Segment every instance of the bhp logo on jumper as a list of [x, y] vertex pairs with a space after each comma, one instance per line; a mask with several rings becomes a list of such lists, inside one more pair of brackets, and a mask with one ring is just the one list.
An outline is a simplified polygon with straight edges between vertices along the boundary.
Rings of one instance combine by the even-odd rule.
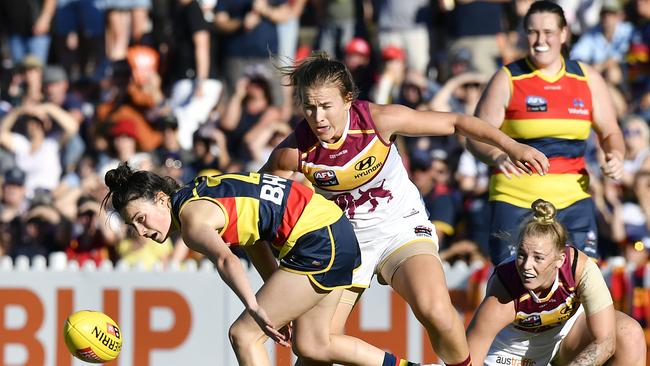
[[385, 178], [379, 186], [363, 190], [359, 189], [360, 196], [356, 197], [351, 193], [348, 192], [332, 197], [335, 202], [342, 210], [346, 212], [348, 217], [352, 219], [355, 216], [357, 208], [369, 202], [371, 207], [367, 212], [374, 212], [379, 204], [378, 198], [386, 198], [388, 203], [393, 197], [391, 191], [384, 188]]

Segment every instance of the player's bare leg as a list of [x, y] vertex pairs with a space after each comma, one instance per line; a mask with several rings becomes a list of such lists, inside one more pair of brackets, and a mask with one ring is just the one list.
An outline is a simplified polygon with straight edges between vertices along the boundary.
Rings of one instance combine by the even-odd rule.
[[469, 353], [464, 327], [456, 310], [453, 306], [446, 285], [444, 273], [440, 260], [432, 255], [417, 255], [409, 258], [398, 267], [393, 276], [390, 285], [410, 306], [416, 317], [426, 330], [433, 348], [440, 358], [447, 364], [460, 364], [467, 360]]
[[[282, 270], [277, 270], [268, 280], [256, 295], [258, 304], [266, 313], [276, 329], [280, 328], [307, 311], [312, 308], [325, 297], [328, 293], [318, 293], [313, 289], [307, 276], [287, 272]], [[229, 329], [230, 340], [238, 360], [239, 365], [253, 365], [258, 366], [271, 365], [268, 356], [263, 344], [268, 338], [252, 317], [245, 310]]]
[[[350, 288], [343, 291], [332, 320], [330, 330], [331, 334], [343, 335], [345, 332], [345, 325], [350, 314], [354, 308], [364, 289], [360, 288]], [[303, 359], [299, 357], [295, 365], [296, 366], [326, 366], [333, 365], [330, 363], [324, 363], [311, 360]]]
[[[321, 362], [334, 362], [347, 365], [372, 366], [382, 365], [386, 353], [382, 350], [353, 337], [330, 334], [330, 325], [340, 299], [342, 290], [338, 289], [330, 292], [324, 292], [315, 288], [306, 276], [279, 270], [272, 275], [256, 296], [260, 307], [265, 310], [268, 317], [277, 330], [291, 320], [296, 319], [294, 342], [294, 349], [308, 358]], [[264, 366], [271, 364], [263, 344], [267, 337], [249, 314], [245, 311], [231, 327], [229, 335], [240, 365]]]

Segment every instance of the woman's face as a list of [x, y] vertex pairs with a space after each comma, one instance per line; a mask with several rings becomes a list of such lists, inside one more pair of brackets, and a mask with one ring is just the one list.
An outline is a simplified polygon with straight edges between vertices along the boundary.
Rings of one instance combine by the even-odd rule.
[[624, 140], [629, 151], [627, 152], [635, 152], [640, 150], [648, 146], [650, 142], [644, 128], [645, 121], [640, 119], [633, 119], [627, 123], [623, 129]]
[[525, 288], [537, 293], [541, 293], [551, 288], [556, 278], [558, 269], [563, 265], [565, 252], [558, 252], [550, 236], [525, 236], [517, 249], [516, 264], [517, 271]]
[[30, 140], [32, 140], [35, 138], [43, 138], [45, 135], [45, 131], [42, 123], [36, 120], [32, 119], [31, 119], [27, 121], [26, 128], [27, 135]]
[[560, 23], [557, 15], [549, 12], [533, 13], [529, 18], [526, 31], [529, 47], [530, 58], [536, 66], [541, 68], [550, 66], [554, 63], [560, 61], [561, 49], [567, 38], [567, 31], [566, 27], [560, 28]]
[[119, 135], [115, 136], [113, 142], [115, 150], [120, 160], [127, 160], [133, 156], [137, 151], [137, 144], [136, 140], [132, 137], [127, 135]]
[[332, 85], [316, 87], [303, 90], [301, 95], [302, 109], [304, 115], [313, 133], [323, 142], [331, 143], [335, 142], [342, 136], [347, 120], [347, 115], [352, 102], [344, 100], [339, 89]]
[[169, 197], [161, 192], [160, 192], [153, 201], [142, 198], [130, 201], [123, 210], [122, 217], [127, 224], [133, 227], [138, 234], [143, 237], [149, 238], [159, 243], [163, 243], [169, 235], [171, 224], [171, 214], [169, 204]]
[[262, 113], [265, 109], [269, 107], [269, 101], [266, 96], [264, 89], [258, 83], [252, 82], [248, 84], [246, 91], [246, 108], [248, 112], [253, 114]]

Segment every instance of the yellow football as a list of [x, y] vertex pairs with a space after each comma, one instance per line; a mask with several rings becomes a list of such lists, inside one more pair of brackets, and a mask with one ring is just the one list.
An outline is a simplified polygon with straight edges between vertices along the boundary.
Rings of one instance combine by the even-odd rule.
[[105, 363], [113, 360], [119, 355], [122, 344], [122, 335], [117, 323], [104, 313], [97, 311], [82, 310], [71, 314], [66, 320], [63, 332], [65, 343], [70, 352], [76, 357], [86, 362], [95, 363]]

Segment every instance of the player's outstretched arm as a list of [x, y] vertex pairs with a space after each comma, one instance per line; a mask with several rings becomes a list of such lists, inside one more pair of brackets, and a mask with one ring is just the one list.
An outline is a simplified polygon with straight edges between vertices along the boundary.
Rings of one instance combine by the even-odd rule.
[[180, 217], [183, 239], [189, 248], [203, 254], [214, 263], [220, 276], [235, 293], [245, 306], [246, 310], [254, 319], [267, 336], [283, 345], [288, 345], [288, 339], [275, 328], [263, 309], [259, 306], [245, 271], [239, 258], [231, 252], [227, 245], [219, 235], [215, 235], [215, 231], [225, 227], [225, 217], [220, 207], [208, 200], [197, 200], [188, 203], [180, 213]]
[[498, 332], [515, 319], [515, 312], [513, 302], [506, 290], [501, 283], [497, 276], [493, 275], [488, 284], [486, 296], [475, 313], [471, 321], [467, 331], [467, 339], [473, 364], [482, 366], [492, 343]]
[[546, 156], [536, 149], [528, 145], [520, 144], [492, 125], [478, 118], [464, 114], [414, 110], [408, 107], [397, 105], [379, 105], [371, 104], [370, 110], [382, 138], [388, 141], [395, 135], [416, 136], [437, 136], [458, 133], [480, 142], [486, 143], [505, 152], [515, 166], [524, 172], [531, 174], [535, 171], [541, 175], [548, 171], [549, 164]]

